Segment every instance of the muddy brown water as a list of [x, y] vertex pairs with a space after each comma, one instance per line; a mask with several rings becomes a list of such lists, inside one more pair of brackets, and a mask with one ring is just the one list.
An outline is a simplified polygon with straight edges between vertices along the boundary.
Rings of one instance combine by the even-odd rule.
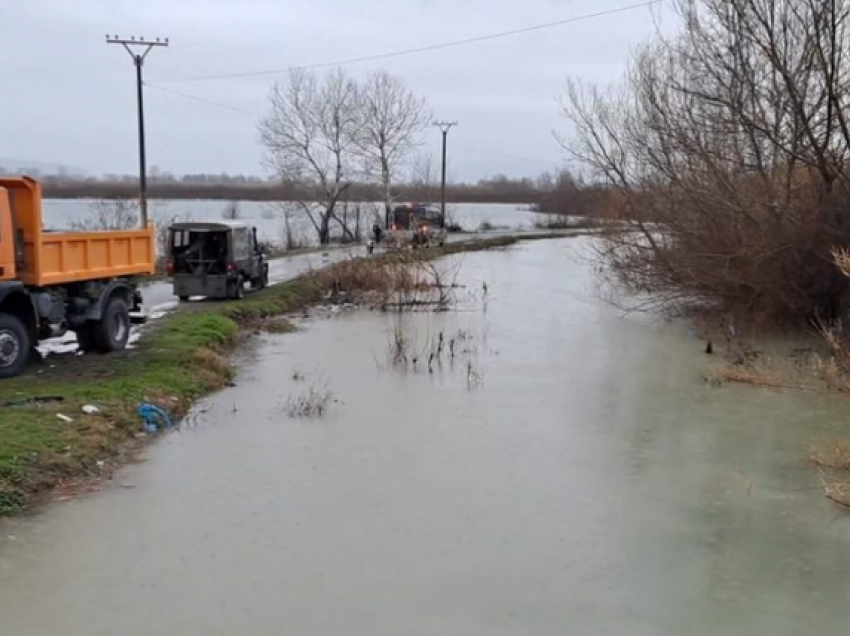
[[[824, 397], [737, 387], [710, 387], [702, 380], [708, 361], [685, 327], [622, 314], [594, 297], [590, 268], [578, 258], [587, 239], [527, 243], [505, 251], [466, 255], [461, 265], [462, 311], [392, 315], [350, 310], [305, 321], [299, 333], [265, 338], [246, 361], [236, 386], [205, 401], [188, 423], [150, 448], [143, 462], [123, 470], [109, 489], [0, 525], [0, 632], [3, 636], [222, 635], [572, 634], [656, 635], [844, 634], [850, 612], [850, 520], [823, 499], [806, 455], [815, 440], [848, 433], [848, 403]], [[291, 403], [310, 389], [331, 391], [334, 400], [324, 418], [291, 418]], [[417, 369], [393, 369], [386, 349], [397, 328], [420, 348]], [[456, 357], [429, 371], [421, 351], [442, 332], [456, 340]], [[490, 288], [484, 303], [481, 281]]]

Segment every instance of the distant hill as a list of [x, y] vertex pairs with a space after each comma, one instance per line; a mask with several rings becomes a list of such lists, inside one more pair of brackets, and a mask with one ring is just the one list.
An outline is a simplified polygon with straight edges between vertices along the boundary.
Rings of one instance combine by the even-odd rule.
[[31, 176], [56, 175], [79, 178], [91, 176], [90, 172], [80, 167], [56, 163], [25, 160], [7, 157], [0, 157], [0, 173], [8, 175], [13, 174], [27, 174]]

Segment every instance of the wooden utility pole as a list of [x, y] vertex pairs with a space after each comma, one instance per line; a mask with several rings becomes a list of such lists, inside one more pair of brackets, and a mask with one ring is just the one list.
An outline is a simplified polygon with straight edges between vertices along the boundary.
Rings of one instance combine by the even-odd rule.
[[170, 44], [168, 38], [163, 39], [147, 40], [143, 37], [130, 37], [129, 39], [106, 35], [106, 44], [119, 44], [125, 48], [133, 60], [136, 69], [137, 101], [139, 145], [139, 176], [140, 190], [139, 194], [140, 214], [142, 227], [147, 227], [148, 223], [146, 169], [146, 156], [145, 139], [142, 68], [145, 59], [153, 47], [166, 47]]
[[446, 221], [446, 189], [447, 167], [447, 136], [452, 127], [459, 125], [457, 121], [450, 122], [446, 121], [434, 121], [431, 125], [440, 129], [442, 133], [442, 168], [441, 191], [441, 209], [442, 225], [445, 229]]

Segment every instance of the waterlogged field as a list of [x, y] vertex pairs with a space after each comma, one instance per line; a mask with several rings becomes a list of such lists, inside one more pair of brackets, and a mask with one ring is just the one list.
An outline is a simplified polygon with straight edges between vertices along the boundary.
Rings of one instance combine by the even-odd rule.
[[[470, 232], [486, 229], [516, 230], [533, 228], [540, 215], [527, 211], [527, 206], [519, 206], [512, 204], [449, 204], [447, 214], [451, 220]], [[193, 221], [220, 220], [232, 204], [226, 201], [212, 200], [151, 200], [149, 204], [151, 216], [154, 222], [169, 223], [175, 220]], [[242, 201], [236, 203], [239, 219], [256, 227], [261, 241], [282, 242], [284, 234], [283, 213], [273, 203]], [[90, 216], [97, 201], [91, 200], [66, 200], [54, 199], [44, 201], [44, 225], [50, 229], [66, 229]], [[302, 214], [294, 212], [290, 222], [294, 239], [308, 243], [315, 242], [314, 231], [308, 219]], [[370, 205], [364, 208], [362, 220], [364, 233], [369, 233], [374, 222]]]

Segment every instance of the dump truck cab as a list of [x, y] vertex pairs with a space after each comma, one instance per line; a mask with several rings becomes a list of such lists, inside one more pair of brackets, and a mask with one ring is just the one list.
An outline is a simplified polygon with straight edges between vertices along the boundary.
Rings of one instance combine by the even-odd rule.
[[169, 229], [169, 249], [168, 270], [173, 279], [174, 293], [183, 302], [191, 297], [224, 298], [237, 299], [243, 297], [245, 286], [248, 282], [253, 289], [263, 289], [268, 283], [268, 264], [257, 240], [256, 230], [243, 223], [222, 221], [218, 222], [184, 222], [173, 224]]
[[133, 313], [141, 319], [141, 297], [134, 281], [134, 276], [154, 273], [155, 261], [153, 227], [107, 232], [49, 232], [42, 227], [42, 193], [39, 183], [29, 177], [0, 177], [0, 379], [17, 374], [24, 368], [32, 349], [39, 340], [62, 336], [69, 331], [75, 331], [80, 348], [87, 351], [109, 352], [123, 349], [128, 342]]

